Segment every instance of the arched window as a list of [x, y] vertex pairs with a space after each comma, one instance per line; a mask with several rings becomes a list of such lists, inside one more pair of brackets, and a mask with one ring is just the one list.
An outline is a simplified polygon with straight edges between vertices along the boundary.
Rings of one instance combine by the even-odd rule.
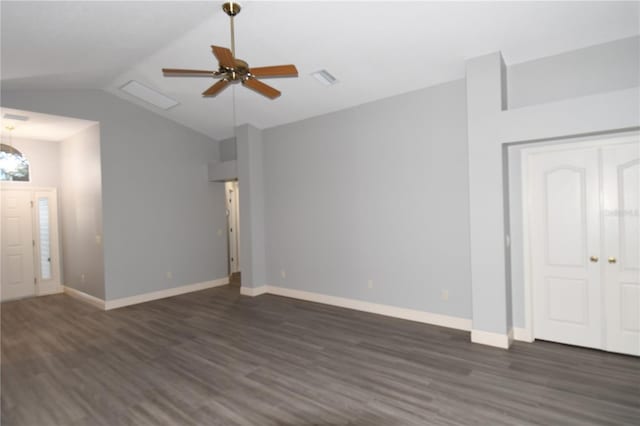
[[4, 144], [0, 144], [0, 181], [29, 181], [29, 165], [28, 160], [24, 157], [20, 151], [9, 145]]

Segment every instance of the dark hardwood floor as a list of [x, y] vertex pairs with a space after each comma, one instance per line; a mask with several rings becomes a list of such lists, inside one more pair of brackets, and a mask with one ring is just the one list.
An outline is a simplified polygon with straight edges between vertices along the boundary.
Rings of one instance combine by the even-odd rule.
[[531, 344], [517, 343], [508, 351], [469, 343], [469, 333], [268, 295], [252, 298], [239, 296], [237, 287], [228, 286], [105, 312], [61, 294], [1, 304], [1, 393], [2, 425], [92, 425], [497, 425], [587, 425], [640, 424], [640, 359], [544, 342]]

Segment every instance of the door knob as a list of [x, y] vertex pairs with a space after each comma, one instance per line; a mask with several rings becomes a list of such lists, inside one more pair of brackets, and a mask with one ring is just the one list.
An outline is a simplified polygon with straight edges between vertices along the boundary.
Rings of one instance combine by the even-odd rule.
[[611, 264], [615, 264], [617, 261], [618, 260], [614, 257], [610, 257], [609, 256], [608, 261]]
[[599, 258], [598, 256], [591, 256], [590, 259], [591, 262], [596, 263], [598, 262]]

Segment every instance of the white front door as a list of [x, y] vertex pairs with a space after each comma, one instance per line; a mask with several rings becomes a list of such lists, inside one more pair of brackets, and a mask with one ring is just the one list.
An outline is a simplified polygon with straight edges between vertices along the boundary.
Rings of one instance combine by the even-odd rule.
[[0, 237], [2, 250], [1, 259], [1, 273], [0, 298], [3, 301], [35, 295], [34, 248], [34, 238], [32, 232], [32, 219], [31, 192], [16, 190], [2, 190], [1, 223]]
[[607, 315], [606, 328], [606, 349], [610, 351], [640, 355], [640, 143], [631, 143], [602, 148], [603, 179], [604, 233], [605, 237], [602, 264], [604, 271], [604, 289]]
[[532, 209], [530, 214], [531, 234], [531, 253], [535, 338], [596, 348], [602, 347], [602, 316], [600, 262], [599, 181], [598, 149], [593, 148], [579, 150], [557, 151], [531, 154], [529, 158]]

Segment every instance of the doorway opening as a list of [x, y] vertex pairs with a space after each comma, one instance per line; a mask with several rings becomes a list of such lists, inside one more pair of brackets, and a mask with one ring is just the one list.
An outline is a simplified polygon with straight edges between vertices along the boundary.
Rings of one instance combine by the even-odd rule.
[[225, 182], [225, 200], [227, 220], [228, 258], [229, 279], [230, 285], [237, 286], [241, 286], [240, 251], [240, 231], [239, 208], [239, 189], [238, 180]]
[[1, 107], [0, 114], [3, 123], [0, 152], [0, 301], [59, 293], [69, 288], [98, 297], [104, 297], [104, 260], [102, 244], [102, 196], [99, 122]]

